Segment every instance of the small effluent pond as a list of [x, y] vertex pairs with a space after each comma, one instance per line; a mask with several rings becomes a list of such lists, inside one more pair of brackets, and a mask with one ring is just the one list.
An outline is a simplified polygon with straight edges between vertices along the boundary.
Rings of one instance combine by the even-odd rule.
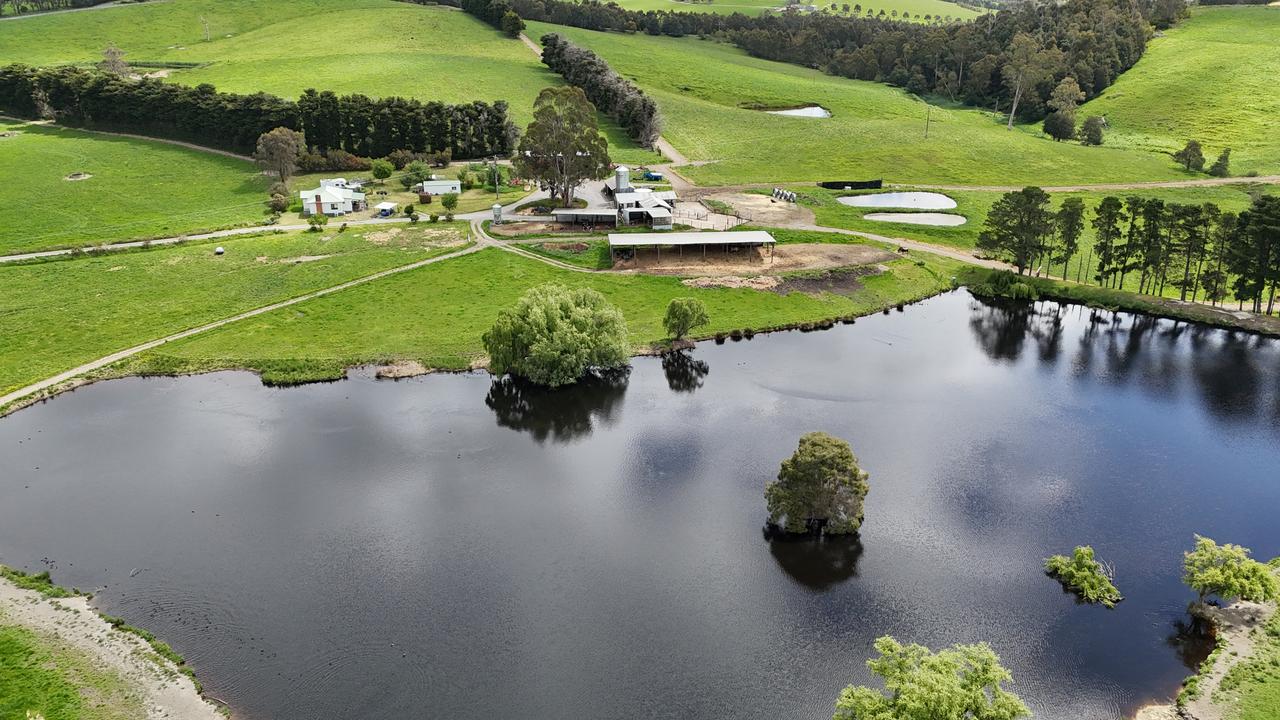
[[908, 192], [890, 192], [845, 196], [837, 198], [838, 202], [848, 206], [864, 208], [882, 208], [916, 210], [942, 210], [953, 209], [957, 207], [956, 201], [945, 195], [933, 192], [910, 191]]
[[770, 114], [792, 117], [811, 118], [828, 118], [832, 117], [832, 113], [828, 110], [820, 106], [816, 106], [771, 110], [764, 110]]
[[918, 225], [941, 226], [957, 226], [962, 225], [967, 221], [964, 216], [945, 213], [930, 212], [908, 213], [877, 213], [863, 214], [863, 219], [882, 222]]
[[[960, 291], [822, 332], [759, 335], [750, 341], [700, 344], [688, 357], [636, 359], [630, 373], [552, 393], [474, 373], [267, 389], [250, 373], [104, 381], [0, 419], [0, 563], [51, 572], [63, 584], [96, 589], [98, 607], [154, 632], [187, 657], [208, 690], [246, 718], [702, 718], [827, 720], [844, 685], [873, 682], [864, 663], [882, 633], [933, 647], [986, 640], [1000, 654], [1038, 720], [1119, 719], [1149, 700], [1168, 698], [1208, 649], [1189, 628], [1179, 564], [1195, 533], [1250, 546], [1261, 559], [1280, 555], [1280, 342], [1196, 325], [1050, 304], [986, 304]], [[861, 537], [826, 541], [777, 539], [766, 533], [763, 489], [804, 432], [820, 429], [849, 440], [871, 480]], [[1044, 557], [1087, 543], [1114, 566], [1125, 600], [1113, 610], [1079, 604], [1041, 571]]]

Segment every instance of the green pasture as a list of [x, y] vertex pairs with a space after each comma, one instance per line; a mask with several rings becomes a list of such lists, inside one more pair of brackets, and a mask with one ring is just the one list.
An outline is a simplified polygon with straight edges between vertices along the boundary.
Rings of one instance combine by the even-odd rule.
[[[368, 226], [339, 232], [333, 227], [322, 233], [301, 232], [223, 239], [219, 241], [15, 265], [0, 265], [0, 369], [0, 395], [119, 350], [192, 327], [448, 251], [444, 246], [467, 237], [466, 226], [459, 224]], [[227, 250], [222, 257], [212, 252], [219, 243]]]
[[[267, 180], [251, 162], [168, 144], [19, 122], [0, 122], [0, 175], [8, 180], [7, 201], [0, 204], [0, 254], [101, 243], [122, 239], [171, 236], [193, 231], [256, 223], [264, 219]], [[88, 173], [88, 179], [67, 180], [74, 173]]]
[[[882, 84], [837, 78], [801, 67], [753, 58], [730, 45], [708, 40], [605, 33], [530, 22], [530, 36], [556, 32], [601, 54], [615, 70], [637, 83], [658, 102], [664, 118], [664, 136], [690, 159], [707, 163], [680, 170], [698, 184], [712, 185], [882, 178], [895, 182], [1001, 185], [1025, 183], [1056, 184], [1190, 178], [1165, 155], [1134, 150], [1054, 142], [1033, 125], [1006, 130], [1001, 116], [968, 108], [933, 106], [899, 89]], [[755, 109], [799, 107], [814, 103], [827, 108], [834, 117], [823, 119], [776, 116]]]
[[[35, 65], [88, 64], [100, 60], [103, 49], [112, 42], [124, 51], [127, 63], [199, 63], [199, 68], [146, 71], [164, 73], [170, 81], [191, 85], [208, 83], [225, 92], [251, 93], [262, 91], [293, 99], [307, 88], [380, 97], [396, 95], [452, 103], [507, 100], [513, 121], [522, 128], [531, 120], [533, 102], [541, 88], [563, 84], [560, 77], [546, 68], [528, 47], [454, 8], [380, 0], [166, 0], [81, 12], [31, 17], [0, 24], [0, 64], [19, 62]], [[643, 150], [614, 126], [607, 134], [617, 160], [634, 163], [656, 161], [656, 155]], [[205, 40], [205, 21], [209, 27], [209, 40]]]
[[0, 613], [0, 703], [0, 718], [22, 720], [38, 716], [47, 720], [130, 720], [147, 715], [139, 694], [117, 674], [96, 666], [98, 662], [65, 640], [11, 624]]
[[1236, 7], [1193, 8], [1191, 19], [1152, 40], [1144, 57], [1104, 93], [1081, 108], [1079, 116], [1104, 115], [1110, 128], [1106, 140], [1108, 145], [1172, 153], [1194, 138], [1203, 144], [1209, 164], [1223, 147], [1232, 147], [1232, 170], [1235, 175], [1280, 173], [1280, 137], [1274, 127], [1280, 109], [1280, 7]]
[[864, 287], [849, 295], [782, 294], [740, 289], [693, 289], [674, 277], [569, 272], [498, 249], [487, 249], [250, 319], [146, 353], [118, 368], [119, 372], [181, 372], [227, 368], [248, 368], [263, 371], [264, 381], [285, 382], [339, 377], [347, 365], [415, 359], [430, 368], [462, 369], [484, 359], [480, 339], [502, 308], [510, 306], [528, 287], [547, 282], [595, 288], [625, 313], [633, 345], [640, 349], [666, 337], [661, 322], [668, 301], [677, 296], [697, 296], [706, 303], [712, 323], [699, 331], [704, 335], [744, 328], [761, 329], [871, 312], [947, 289], [959, 263], [930, 257], [918, 264], [907, 260], [891, 262], [887, 273], [864, 279]]

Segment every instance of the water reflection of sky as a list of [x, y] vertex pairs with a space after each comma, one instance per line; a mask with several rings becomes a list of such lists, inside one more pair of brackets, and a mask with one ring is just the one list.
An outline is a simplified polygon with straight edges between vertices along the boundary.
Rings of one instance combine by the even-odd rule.
[[[58, 580], [98, 588], [103, 608], [157, 632], [190, 658], [208, 687], [250, 717], [827, 717], [842, 685], [869, 680], [863, 663], [880, 633], [933, 645], [988, 640], [1015, 671], [1016, 686], [1041, 718], [1116, 717], [1172, 690], [1195, 655], [1176, 635], [1189, 595], [1178, 583], [1178, 559], [1195, 531], [1252, 546], [1263, 557], [1280, 554], [1275, 469], [1280, 461], [1280, 350], [1275, 342], [1181, 323], [1042, 304], [1033, 310], [987, 305], [959, 292], [828, 332], [776, 334], [738, 343], [703, 344], [687, 356], [637, 359], [631, 372], [558, 393], [470, 374], [268, 390], [247, 374], [103, 383], [0, 420], [0, 561], [35, 567], [49, 557]], [[802, 433], [817, 428], [846, 438], [872, 476], [866, 527], [857, 542], [791, 543], [763, 534], [763, 488]], [[1039, 570], [1043, 557], [1088, 542], [1116, 566], [1125, 601], [1114, 611], [1078, 605]]]

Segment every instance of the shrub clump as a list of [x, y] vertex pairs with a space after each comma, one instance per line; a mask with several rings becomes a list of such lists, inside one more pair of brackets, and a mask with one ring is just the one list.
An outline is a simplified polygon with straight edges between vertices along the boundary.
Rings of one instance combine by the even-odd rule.
[[1110, 608], [1124, 598], [1113, 583], [1110, 574], [1105, 566], [1094, 557], [1094, 551], [1091, 546], [1077, 546], [1071, 557], [1056, 554], [1045, 561], [1045, 572], [1055, 578], [1086, 602], [1102, 604]]
[[538, 384], [554, 387], [576, 382], [590, 370], [619, 367], [628, 363], [629, 347], [626, 323], [622, 313], [595, 290], [584, 288], [570, 289], [560, 284], [545, 284], [529, 289], [513, 308], [501, 311], [492, 328], [481, 337], [490, 359], [490, 371], [497, 375], [508, 373], [526, 378]]
[[19, 588], [35, 591], [48, 598], [67, 598], [82, 594], [77, 590], [63, 588], [53, 583], [49, 572], [45, 571], [38, 573], [28, 573], [0, 565], [0, 577], [6, 579]]

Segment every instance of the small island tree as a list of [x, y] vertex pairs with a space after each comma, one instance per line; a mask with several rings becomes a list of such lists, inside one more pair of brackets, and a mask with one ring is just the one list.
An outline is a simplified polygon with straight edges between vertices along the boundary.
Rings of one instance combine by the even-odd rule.
[[1197, 535], [1194, 550], [1184, 553], [1184, 582], [1192, 589], [1198, 591], [1201, 604], [1211, 594], [1224, 600], [1241, 599], [1258, 602], [1280, 599], [1280, 585], [1272, 571], [1268, 566], [1251, 558], [1249, 549], [1229, 543], [1220, 546], [1211, 539]]
[[766, 487], [765, 493], [771, 524], [779, 526], [791, 533], [816, 532], [830, 534], [846, 534], [856, 532], [862, 524], [865, 496], [869, 490], [868, 473], [860, 469], [857, 460], [848, 443], [823, 432], [811, 432], [802, 436], [794, 454], [782, 463], [777, 480]]
[[699, 299], [691, 297], [678, 297], [671, 300], [668, 305], [664, 319], [664, 326], [668, 333], [677, 341], [681, 339], [692, 329], [709, 323], [709, 318], [704, 303]]
[[1094, 549], [1090, 546], [1077, 546], [1071, 557], [1055, 555], [1047, 559], [1044, 564], [1046, 573], [1055, 578], [1086, 602], [1102, 604], [1110, 608], [1124, 598], [1113, 583], [1112, 572], [1094, 557]]
[[530, 288], [513, 308], [501, 311], [492, 328], [482, 336], [482, 341], [490, 359], [490, 371], [497, 375], [509, 373], [523, 377], [538, 384], [554, 387], [576, 382], [590, 370], [620, 367], [626, 364], [629, 356], [629, 344], [625, 320], [621, 312], [596, 291], [585, 288], [570, 289], [559, 284], [545, 284]]
[[986, 643], [959, 645], [933, 653], [926, 647], [916, 644], [903, 645], [889, 635], [877, 639], [874, 646], [880, 657], [867, 660], [868, 669], [883, 680], [886, 693], [867, 687], [849, 685], [843, 690], [837, 700], [833, 720], [1015, 720], [1032, 715], [1017, 695], [1004, 689], [1001, 684], [1011, 679], [1011, 673], [1000, 664], [1000, 659]]

